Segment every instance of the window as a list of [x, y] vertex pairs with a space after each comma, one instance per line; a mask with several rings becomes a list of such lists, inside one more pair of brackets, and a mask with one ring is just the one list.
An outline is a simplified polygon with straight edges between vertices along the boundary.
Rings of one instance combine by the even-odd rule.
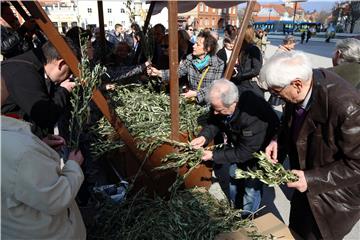
[[121, 24], [124, 26], [125, 25], [125, 21], [121, 21]]
[[227, 10], [225, 7], [223, 10], [223, 11], [226, 15]]
[[112, 13], [112, 9], [110, 8], [108, 8], [107, 11], [107, 13]]
[[206, 12], [208, 12], [208, 6], [206, 6], [205, 9]]
[[113, 26], [113, 22], [111, 21], [109, 21], [108, 24], [109, 26]]
[[122, 7], [120, 10], [121, 13], [125, 13], [125, 11]]
[[218, 9], [218, 15], [221, 15], [221, 9]]
[[202, 3], [200, 3], [200, 12], [203, 12], [204, 11], [204, 7]]
[[212, 26], [215, 26], [215, 18], [212, 18]]
[[229, 14], [231, 14], [231, 8], [229, 8], [228, 11]]
[[90, 13], [92, 13], [92, 8], [87, 8], [87, 12]]
[[209, 21], [207, 17], [205, 20], [205, 26], [208, 26], [209, 25]]
[[216, 11], [215, 7], [214, 9], [213, 7], [212, 12], [215, 13]]
[[232, 25], [234, 26], [235, 25], [235, 21], [233, 19], [232, 21]]

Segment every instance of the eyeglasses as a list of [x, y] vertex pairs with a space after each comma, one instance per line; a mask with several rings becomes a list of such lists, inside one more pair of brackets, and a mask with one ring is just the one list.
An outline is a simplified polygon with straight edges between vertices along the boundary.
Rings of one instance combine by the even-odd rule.
[[277, 96], [280, 96], [282, 91], [288, 86], [285, 86], [285, 87], [274, 89], [276, 88], [272, 88], [271, 87], [270, 92]]

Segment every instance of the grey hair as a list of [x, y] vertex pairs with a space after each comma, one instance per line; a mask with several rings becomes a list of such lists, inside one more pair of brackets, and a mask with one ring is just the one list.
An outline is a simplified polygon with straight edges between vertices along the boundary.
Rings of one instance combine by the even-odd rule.
[[348, 39], [339, 40], [336, 45], [336, 50], [340, 51], [341, 55], [340, 56], [339, 63], [337, 64], [341, 64], [343, 62], [347, 62], [352, 63], [350, 62], [355, 62], [359, 63], [360, 61], [360, 40], [353, 38], [346, 38]]
[[214, 97], [220, 97], [222, 104], [226, 107], [230, 107], [233, 103], [238, 101], [239, 97], [239, 92], [237, 86], [232, 82], [224, 78], [221, 79], [217, 80], [216, 80], [212, 83], [207, 94], [207, 101], [210, 105], [211, 104]]
[[275, 87], [284, 87], [290, 85], [291, 82], [296, 79], [299, 79], [303, 81], [309, 81], [312, 77], [312, 67], [310, 59], [301, 51], [293, 51], [289, 52], [285, 52], [277, 54], [270, 58], [263, 66], [260, 72], [260, 82], [270, 88]]

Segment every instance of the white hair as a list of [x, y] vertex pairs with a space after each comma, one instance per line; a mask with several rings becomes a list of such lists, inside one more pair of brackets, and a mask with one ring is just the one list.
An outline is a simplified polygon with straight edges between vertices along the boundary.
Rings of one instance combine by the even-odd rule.
[[344, 62], [355, 62], [360, 63], [360, 40], [353, 38], [346, 38], [348, 39], [339, 40], [336, 45], [336, 50], [340, 51], [341, 54], [340, 57], [338, 64], [340, 64]]
[[211, 104], [214, 97], [220, 97], [222, 104], [226, 107], [230, 107], [233, 103], [238, 101], [239, 97], [239, 92], [237, 86], [232, 82], [224, 78], [221, 79], [213, 81], [207, 94], [207, 101], [210, 105]]
[[290, 85], [291, 82], [296, 79], [299, 79], [303, 81], [309, 81], [312, 77], [312, 67], [310, 59], [301, 51], [292, 51], [290, 52], [285, 52], [277, 54], [270, 58], [263, 66], [260, 72], [260, 82], [264, 83], [268, 88], [275, 87], [284, 87]]

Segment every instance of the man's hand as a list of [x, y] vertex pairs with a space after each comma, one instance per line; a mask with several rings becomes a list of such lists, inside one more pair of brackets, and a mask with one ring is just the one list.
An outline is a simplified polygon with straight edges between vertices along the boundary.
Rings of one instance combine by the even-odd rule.
[[68, 158], [68, 160], [72, 160], [76, 162], [80, 165], [83, 163], [84, 159], [82, 154], [80, 150], [74, 150], [70, 152]]
[[162, 77], [161, 71], [157, 69], [154, 67], [147, 67], [147, 74], [150, 76], [157, 76]]
[[194, 149], [198, 149], [202, 147], [203, 147], [204, 143], [205, 145], [206, 140], [204, 136], [199, 136], [201, 137], [198, 137], [192, 140], [190, 143]]
[[272, 140], [268, 146], [267, 146], [265, 150], [265, 154], [266, 154], [268, 158], [270, 158], [273, 163], [277, 163], [278, 162], [277, 158], [278, 146], [277, 141]]
[[152, 63], [151, 64], [151, 60], [150, 62], [149, 60], [145, 62], [145, 65], [148, 69], [149, 65], [150, 67]]
[[213, 160], [213, 151], [205, 150], [204, 150], [202, 158], [202, 160], [206, 161]]
[[60, 150], [60, 148], [66, 144], [64, 138], [60, 137], [62, 136], [54, 135], [49, 135], [42, 139], [43, 143], [44, 142], [49, 146], [54, 149], [56, 150]]
[[192, 90], [187, 91], [186, 93], [182, 93], [181, 96], [185, 96], [183, 97], [188, 98], [196, 97], [197, 96], [197, 92]]
[[106, 90], [109, 91], [114, 91], [116, 87], [116, 85], [114, 84], [106, 84], [105, 87]]
[[68, 79], [60, 83], [60, 86], [64, 88], [70, 93], [75, 86], [75, 83], [70, 81], [70, 79]]
[[304, 171], [300, 170], [293, 170], [290, 172], [292, 172], [298, 176], [299, 178], [299, 180], [295, 182], [287, 183], [287, 186], [290, 188], [295, 188], [299, 191], [301, 192], [305, 192], [307, 189], [308, 188], [306, 180], [304, 173]]

